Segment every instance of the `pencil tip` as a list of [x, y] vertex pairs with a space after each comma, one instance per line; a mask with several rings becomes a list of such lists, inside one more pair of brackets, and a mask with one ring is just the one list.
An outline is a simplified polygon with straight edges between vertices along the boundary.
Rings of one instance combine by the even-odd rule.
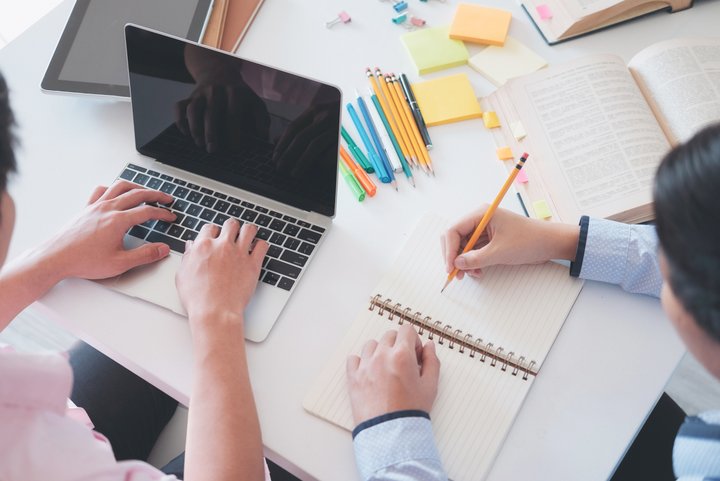
[[441, 295], [444, 291], [444, 288], [442, 289], [441, 290]]

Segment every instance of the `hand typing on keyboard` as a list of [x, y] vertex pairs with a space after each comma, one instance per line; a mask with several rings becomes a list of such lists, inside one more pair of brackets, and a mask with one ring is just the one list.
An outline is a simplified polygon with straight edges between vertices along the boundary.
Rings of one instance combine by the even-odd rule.
[[251, 299], [257, 284], [263, 260], [268, 250], [268, 244], [260, 239], [253, 243], [258, 230], [256, 226], [247, 223], [240, 227], [240, 223], [233, 217], [225, 221], [222, 227], [212, 224], [207, 224], [202, 227], [195, 241], [188, 241], [181, 266], [176, 275], [176, 284], [181, 301], [188, 313], [193, 334], [199, 329], [216, 328], [224, 329], [228, 322], [242, 322], [244, 311]]
[[151, 243], [132, 250], [124, 250], [123, 238], [126, 232], [132, 226], [155, 219], [171, 222], [176, 219], [175, 215], [166, 209], [140, 204], [147, 203], [161, 203], [170, 201], [173, 197], [160, 191], [146, 189], [130, 182], [120, 181], [109, 187], [97, 187], [85, 208], [56, 234], [34, 251], [33, 255], [40, 256], [49, 268], [47, 272], [54, 282], [70, 277], [78, 277], [90, 279], [101, 279], [116, 276], [136, 266], [156, 261], [168, 255], [170, 250], [166, 244], [158, 243]]

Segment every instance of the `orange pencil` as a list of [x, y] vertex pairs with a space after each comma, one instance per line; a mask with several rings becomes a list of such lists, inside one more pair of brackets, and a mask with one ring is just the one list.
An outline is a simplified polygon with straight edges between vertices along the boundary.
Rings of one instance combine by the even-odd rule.
[[[419, 153], [416, 146], [411, 141], [410, 133], [400, 129], [401, 133], [406, 144], [412, 161], [409, 165], [416, 164], [414, 165], [419, 165], [418, 159]], [[383, 77], [382, 73], [379, 68], [376, 67], [375, 74], [378, 78], [378, 82], [394, 113], [399, 126], [400, 126], [398, 113], [395, 110], [391, 98], [392, 98]]]
[[[413, 133], [417, 143], [419, 144], [420, 152], [424, 159], [428, 169], [435, 175], [433, 165], [426, 147], [418, 128], [413, 118], [411, 116], [409, 119]], [[397, 79], [393, 72], [391, 75], [391, 80], [399, 98], [404, 99], [404, 95], [403, 95]]]
[[421, 146], [413, 134], [410, 122], [413, 118], [407, 117], [407, 113], [402, 107], [408, 108], [407, 103], [403, 101], [404, 97], [398, 96], [397, 86], [393, 84], [390, 75], [386, 75], [385, 78], [388, 88], [393, 98], [399, 112], [399, 116], [403, 118], [403, 123], [408, 135], [412, 141], [415, 148], [418, 153], [418, 158], [421, 167], [425, 173], [428, 173], [428, 169], [426, 166], [426, 162], [420, 150]]
[[376, 96], [379, 102], [394, 136], [406, 161], [410, 165], [412, 165], [411, 156], [406, 145], [407, 139], [403, 138], [399, 135], [400, 128], [399, 121], [397, 126], [396, 126], [388, 106], [382, 93], [375, 80], [370, 68], [366, 68], [366, 74], [369, 79]]
[[351, 158], [342, 145], [340, 145], [340, 154], [347, 167], [355, 176], [360, 184], [370, 197], [374, 196], [376, 192], [376, 187], [364, 171], [364, 170], [357, 165]]
[[[423, 154], [421, 148], [423, 143], [417, 139], [412, 129], [412, 125], [408, 125], [408, 135], [413, 143], [415, 150], [417, 153], [417, 157], [420, 166], [425, 173], [429, 175], [430, 170], [427, 165], [427, 159]], [[398, 103], [397, 93], [393, 84], [391, 76], [387, 75], [385, 78], [389, 90]], [[401, 115], [405, 115], [404, 109]]]
[[[497, 208], [520, 171], [527, 160], [529, 155], [528, 153], [523, 153], [516, 166], [510, 174], [504, 185], [494, 201], [483, 217], [481, 221], [463, 250], [462, 254], [469, 252], [474, 246], [495, 212]], [[441, 291], [441, 294], [443, 292], [455, 277], [459, 270], [457, 267], [447, 276], [447, 280]]]

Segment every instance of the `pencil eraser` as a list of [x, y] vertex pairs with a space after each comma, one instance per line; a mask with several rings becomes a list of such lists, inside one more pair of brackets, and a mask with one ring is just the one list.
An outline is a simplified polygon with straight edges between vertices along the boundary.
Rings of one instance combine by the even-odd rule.
[[546, 4], [536, 7], [537, 12], [541, 19], [549, 19], [553, 17], [553, 15], [550, 9]]

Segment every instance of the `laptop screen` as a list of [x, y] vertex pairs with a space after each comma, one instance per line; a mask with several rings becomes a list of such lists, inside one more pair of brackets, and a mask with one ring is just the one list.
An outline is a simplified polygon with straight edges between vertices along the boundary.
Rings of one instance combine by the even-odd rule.
[[127, 24], [125, 28], [130, 87], [136, 146], [138, 151], [163, 163], [270, 198], [297, 208], [330, 216], [335, 214], [341, 104], [341, 93], [336, 87], [151, 31]]

